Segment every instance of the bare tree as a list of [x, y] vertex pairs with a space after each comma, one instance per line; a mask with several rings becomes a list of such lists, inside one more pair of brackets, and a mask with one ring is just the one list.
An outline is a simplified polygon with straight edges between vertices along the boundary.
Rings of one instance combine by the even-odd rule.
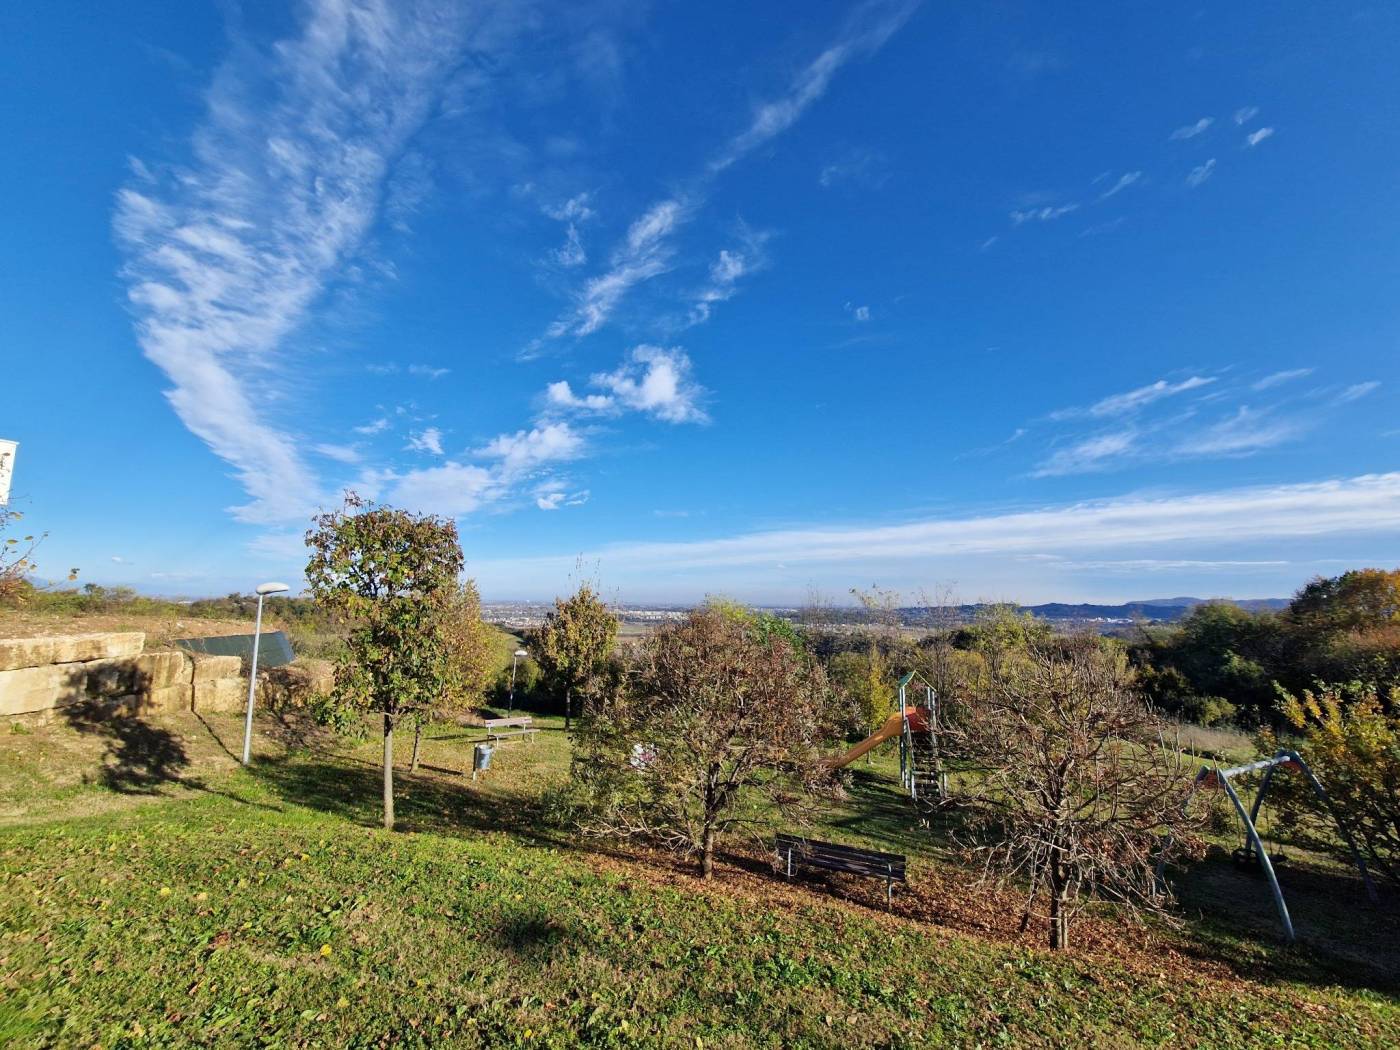
[[807, 789], [824, 776], [820, 747], [831, 734], [825, 722], [832, 708], [822, 668], [796, 645], [790, 632], [764, 630], [762, 619], [734, 609], [706, 607], [656, 632], [641, 645], [618, 687], [592, 696], [582, 719], [579, 760], [574, 773], [587, 805], [584, 827], [605, 833], [646, 837], [687, 854], [699, 854], [702, 877], [711, 877], [718, 838], [737, 828], [762, 828], [778, 814], [794, 815], [811, 798]]
[[1182, 803], [1190, 782], [1181, 755], [1165, 746], [1160, 723], [1134, 692], [1125, 659], [1093, 637], [1031, 642], [1017, 653], [1005, 653], [993, 666], [960, 729], [963, 749], [984, 772], [974, 793], [980, 819], [973, 820], [978, 836], [968, 848], [983, 862], [986, 876], [1022, 886], [1028, 895], [1021, 925], [1027, 926], [1040, 898], [1048, 901], [1049, 943], [1056, 950], [1069, 947], [1071, 921], [1089, 899], [1113, 900], [1133, 916], [1162, 909], [1169, 901], [1154, 877], [1157, 859], [1170, 838], [1184, 848], [1190, 839]]

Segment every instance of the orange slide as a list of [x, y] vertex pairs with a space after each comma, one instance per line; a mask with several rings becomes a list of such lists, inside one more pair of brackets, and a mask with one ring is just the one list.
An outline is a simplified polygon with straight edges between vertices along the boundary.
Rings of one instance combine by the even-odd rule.
[[907, 718], [913, 731], [927, 730], [927, 713], [922, 707], [910, 706], [905, 708], [903, 714], [896, 713], [889, 718], [881, 728], [843, 754], [828, 760], [827, 764], [829, 768], [841, 768], [864, 755], [885, 741], [899, 737], [903, 730], [904, 719]]

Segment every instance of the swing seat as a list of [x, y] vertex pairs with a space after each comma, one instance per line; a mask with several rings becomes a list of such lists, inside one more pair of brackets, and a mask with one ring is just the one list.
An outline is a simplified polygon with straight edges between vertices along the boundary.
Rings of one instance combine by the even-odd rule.
[[[1240, 847], [1232, 850], [1232, 859], [1236, 867], [1243, 870], [1258, 871], [1262, 868], [1258, 855], [1254, 850], [1246, 847]], [[1275, 867], [1286, 862], [1288, 857], [1281, 853], [1270, 852], [1269, 857], [1271, 862]]]

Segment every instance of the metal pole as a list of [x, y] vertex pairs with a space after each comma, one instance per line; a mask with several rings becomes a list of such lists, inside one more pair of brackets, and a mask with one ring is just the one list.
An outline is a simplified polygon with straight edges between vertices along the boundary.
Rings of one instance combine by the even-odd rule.
[[1244, 823], [1248, 837], [1259, 858], [1263, 870], [1268, 879], [1278, 914], [1284, 930], [1286, 940], [1291, 943], [1295, 941], [1294, 928], [1270, 858], [1260, 840], [1255, 826], [1233, 786], [1227, 774], [1220, 774], [1220, 782], [1234, 806], [1240, 819]]
[[508, 717], [513, 711], [513, 699], [514, 685], [516, 673], [516, 667], [518, 663], [518, 656], [513, 655], [509, 692], [508, 695]]
[[245, 729], [242, 759], [242, 764], [246, 766], [250, 763], [251, 753], [251, 740], [257, 667], [264, 595], [259, 594], [256, 618], [252, 661], [249, 679], [249, 687], [245, 717]]

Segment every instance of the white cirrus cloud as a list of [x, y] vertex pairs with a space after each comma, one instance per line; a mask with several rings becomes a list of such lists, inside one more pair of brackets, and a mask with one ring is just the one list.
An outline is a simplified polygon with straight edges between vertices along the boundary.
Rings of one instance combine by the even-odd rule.
[[1342, 391], [1335, 400], [1340, 404], [1350, 403], [1368, 395], [1380, 387], [1381, 383], [1377, 381], [1368, 381], [1351, 385]]
[[1014, 226], [1019, 226], [1029, 222], [1046, 222], [1054, 220], [1077, 211], [1079, 206], [1076, 202], [1063, 205], [1055, 206], [1048, 205], [1036, 208], [1010, 211], [1010, 218]]
[[337, 462], [347, 464], [354, 464], [359, 462], [361, 458], [360, 452], [356, 446], [331, 443], [320, 443], [312, 446], [312, 450], [320, 455]]
[[1060, 409], [1050, 414], [1052, 420], [1060, 421], [1085, 416], [1100, 418], [1118, 416], [1138, 410], [1163, 399], [1176, 396], [1214, 383], [1215, 378], [1193, 375], [1185, 379], [1174, 382], [1164, 379], [1120, 393], [1107, 396], [1085, 408]]
[[1216, 158], [1210, 158], [1204, 163], [1193, 168], [1186, 178], [1187, 185], [1192, 188], [1198, 187], [1206, 182], [1212, 175], [1216, 166]]
[[423, 452], [439, 456], [443, 455], [442, 438], [441, 431], [436, 427], [429, 427], [419, 433], [411, 434], [406, 448], [410, 450]]
[[391, 425], [391, 421], [386, 417], [379, 417], [369, 423], [351, 428], [357, 433], [362, 435], [371, 436], [378, 434], [388, 429]]
[[1250, 105], [1239, 108], [1235, 111], [1233, 115], [1234, 122], [1237, 126], [1241, 126], [1247, 123], [1255, 117], [1259, 112], [1259, 107]]
[[763, 145], [791, 127], [811, 105], [825, 94], [835, 74], [849, 62], [874, 54], [904, 24], [917, 6], [917, 2], [888, 2], [884, 0], [870, 0], [854, 9], [836, 41], [796, 74], [786, 92], [757, 106], [749, 125], [732, 139], [709, 164], [710, 173], [721, 172], [749, 153]]
[[[543, 336], [530, 342], [521, 353], [522, 358], [537, 357], [551, 340], [592, 335], [605, 325], [633, 289], [671, 271], [675, 255], [674, 236], [705, 203], [713, 180], [748, 154], [787, 130], [826, 92], [838, 70], [851, 62], [872, 55], [901, 27], [918, 5], [918, 0], [868, 0], [853, 10], [834, 42], [795, 76], [784, 93], [757, 106], [747, 127], [728, 141], [697, 177], [691, 178], [686, 188], [650, 206], [631, 226], [609, 257], [607, 269], [587, 279], [573, 295], [573, 305], [547, 327]], [[700, 312], [702, 321], [709, 314], [702, 301]]]
[[467, 25], [459, 8], [428, 2], [392, 5], [364, 0], [309, 0], [299, 30], [263, 53], [245, 45], [220, 69], [207, 93], [205, 118], [193, 136], [190, 162], [156, 178], [147, 165], [118, 193], [114, 221], [139, 344], [171, 384], [165, 395], [183, 424], [230, 466], [250, 500], [233, 511], [242, 521], [275, 522], [304, 517], [325, 499], [321, 481], [300, 453], [298, 442], [271, 417], [262, 383], [283, 369], [286, 338], [305, 320], [328, 284], [361, 249], [379, 212], [387, 177], [408, 140], [429, 118], [439, 85], [452, 68]]
[[1257, 146], [1261, 143], [1275, 134], [1275, 129], [1271, 127], [1263, 127], [1247, 135], [1245, 140], [1247, 148], [1252, 148]]
[[1182, 141], [1194, 138], [1202, 134], [1214, 124], [1214, 118], [1208, 116], [1201, 118], [1192, 124], [1180, 127], [1174, 130], [1168, 138], [1173, 141]]
[[1281, 417], [1273, 411], [1252, 409], [1248, 406], [1239, 406], [1233, 415], [1185, 436], [1171, 447], [1173, 454], [1180, 456], [1231, 456], [1248, 455], [1295, 439], [1307, 430], [1310, 424], [1299, 417]]
[[1261, 391], [1298, 379], [1303, 378], [1313, 373], [1314, 368], [1299, 368], [1279, 371], [1270, 374], [1263, 377], [1251, 384], [1251, 390]]
[[1133, 429], [1095, 435], [1055, 451], [1032, 472], [1032, 477], [1054, 477], [1073, 474], [1089, 473], [1107, 469], [1117, 461], [1138, 452], [1137, 433]]
[[722, 249], [710, 267], [707, 282], [694, 296], [688, 323], [692, 325], [703, 323], [711, 317], [715, 305], [728, 300], [737, 292], [739, 280], [764, 268], [767, 264], [765, 245], [771, 235], [767, 232], [753, 231], [741, 222], [739, 232], [740, 243], [734, 247]]
[[1105, 200], [1112, 197], [1138, 182], [1143, 177], [1143, 172], [1139, 170], [1125, 173], [1118, 178], [1111, 186], [1100, 195], [1099, 200]]
[[[926, 519], [891, 525], [826, 526], [765, 531], [687, 542], [623, 543], [583, 553], [613, 578], [664, 573], [675, 577], [723, 567], [761, 570], [782, 564], [858, 566], [876, 562], [907, 565], [940, 558], [1003, 557], [1039, 553], [1099, 552], [1111, 549], [1152, 551], [1151, 557], [1162, 558], [1168, 549], [1198, 549], [1204, 546], [1366, 535], [1400, 539], [1400, 472], [1321, 481], [1175, 495], [1135, 495], [1000, 514]], [[489, 564], [487, 572], [551, 574], [567, 573], [580, 557], [575, 553]]]

